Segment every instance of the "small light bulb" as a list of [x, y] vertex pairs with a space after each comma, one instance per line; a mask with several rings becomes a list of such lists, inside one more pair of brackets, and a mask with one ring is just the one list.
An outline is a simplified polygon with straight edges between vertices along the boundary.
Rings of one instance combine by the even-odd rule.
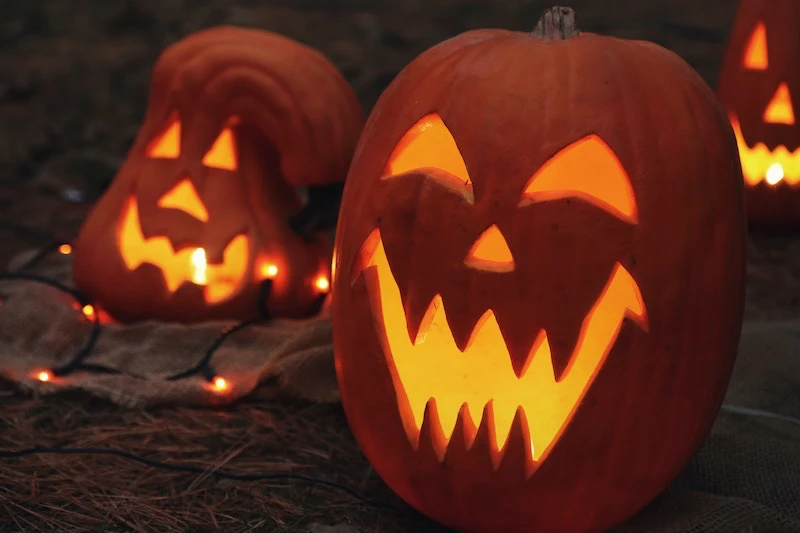
[[277, 275], [278, 271], [278, 269], [276, 265], [272, 264], [269, 264], [264, 266], [262, 270], [263, 274], [266, 278], [273, 278]]
[[196, 248], [192, 254], [190, 259], [191, 263], [191, 272], [192, 282], [198, 285], [205, 285], [208, 283], [207, 268], [208, 268], [205, 250], [202, 248]]
[[63, 244], [59, 246], [58, 251], [63, 255], [67, 255], [71, 254], [72, 250], [72, 249], [71, 245], [67, 244]]
[[93, 306], [89, 304], [88, 304], [84, 306], [83, 305], [82, 311], [85, 316], [90, 319], [94, 316], [95, 311]]
[[323, 292], [327, 291], [330, 287], [330, 283], [328, 279], [324, 276], [320, 276], [316, 279], [315, 284], [316, 288]]
[[771, 185], [775, 185], [781, 181], [784, 177], [784, 170], [781, 164], [776, 162], [771, 165], [768, 169], [766, 175], [766, 179], [767, 183]]
[[42, 382], [47, 382], [51, 380], [51, 376], [50, 372], [46, 371], [40, 371], [37, 375], [37, 379]]
[[216, 376], [212, 381], [214, 390], [218, 392], [224, 392], [228, 387], [228, 383], [224, 378], [220, 376]]

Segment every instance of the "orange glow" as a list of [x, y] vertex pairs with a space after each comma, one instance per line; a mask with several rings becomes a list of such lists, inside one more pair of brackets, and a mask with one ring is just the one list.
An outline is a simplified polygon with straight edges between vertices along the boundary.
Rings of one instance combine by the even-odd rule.
[[314, 283], [315, 287], [322, 292], [326, 292], [330, 286], [330, 282], [324, 275], [320, 275], [322, 276], [317, 277]]
[[765, 70], [769, 67], [766, 29], [763, 22], [759, 21], [753, 31], [747, 43], [743, 59], [743, 64], [745, 68], [756, 70]]
[[185, 248], [176, 252], [168, 238], [164, 236], [159, 236], [145, 239], [140, 226], [137, 201], [131, 196], [124, 206], [118, 233], [118, 241], [121, 258], [129, 270], [134, 270], [144, 263], [150, 263], [160, 268], [167, 290], [171, 293], [175, 292], [185, 281], [205, 286], [204, 291], [206, 303], [213, 304], [224, 301], [233, 296], [243, 281], [248, 270], [249, 242], [247, 236], [243, 234], [238, 235], [229, 242], [223, 253], [223, 262], [219, 264], [206, 264], [205, 251], [201, 248]]
[[46, 371], [41, 371], [36, 374], [36, 379], [37, 379], [41, 382], [48, 382], [52, 379], [52, 375], [51, 372], [44, 370]]
[[212, 387], [214, 391], [220, 393], [224, 392], [229, 389], [229, 384], [225, 378], [217, 376], [212, 380]]
[[795, 124], [795, 117], [788, 86], [785, 82], [780, 84], [765, 111], [762, 119], [767, 123], [782, 124], [791, 125]]
[[597, 134], [592, 134], [576, 141], [560, 151], [539, 168], [526, 185], [520, 205], [524, 206], [532, 203], [550, 201], [573, 197], [578, 198], [596, 206], [629, 223], [637, 223], [637, 209], [635, 197], [627, 172], [611, 148]]
[[181, 126], [180, 121], [174, 117], [167, 129], [154, 139], [151, 142], [146, 151], [147, 156], [153, 158], [167, 158], [172, 159], [177, 158], [180, 154], [180, 146]]
[[331, 281], [335, 280], [336, 267], [337, 259], [337, 251], [335, 247], [334, 247], [331, 258], [331, 267], [330, 269]]
[[160, 198], [157, 205], [162, 208], [170, 208], [180, 210], [201, 221], [206, 222], [210, 219], [206, 208], [190, 179], [184, 178]]
[[571, 361], [561, 380], [556, 383], [546, 331], [542, 329], [532, 347], [526, 365], [519, 378], [515, 373], [498, 324], [492, 311], [488, 310], [478, 322], [463, 353], [457, 348], [448, 324], [442, 299], [437, 295], [430, 304], [416, 338], [410, 339], [401, 295], [391, 271], [379, 232], [376, 228], [361, 250], [369, 255], [364, 273], [373, 313], [393, 380], [400, 413], [409, 440], [416, 448], [424, 418], [432, 425], [433, 446], [442, 461], [461, 411], [470, 448], [486, 409], [492, 442], [491, 456], [495, 469], [499, 466], [515, 415], [520, 408], [524, 415], [519, 423], [529, 426], [520, 428], [531, 440], [526, 474], [531, 475], [536, 462], [543, 460], [570, 420], [614, 344], [625, 318], [630, 318], [643, 328], [647, 325], [645, 306], [637, 284], [628, 271], [618, 263], [613, 268], [606, 286], [585, 318]]
[[[731, 113], [730, 120], [736, 137], [745, 184], [753, 186], [765, 180], [770, 184], [784, 182], [792, 186], [800, 184], [800, 148], [791, 153], [785, 146], [779, 146], [771, 152], [764, 143], [758, 142], [751, 149], [745, 142], [737, 117]], [[776, 179], [780, 173], [782, 179]], [[768, 174], [771, 174], [768, 181]]]
[[72, 249], [71, 245], [67, 244], [63, 244], [59, 246], [58, 251], [59, 253], [63, 255], [67, 255], [71, 254], [72, 250]]
[[93, 306], [89, 304], [82, 306], [82, 312], [86, 318], [91, 319], [89, 320], [93, 319], [93, 318], [95, 314], [95, 310]]
[[227, 170], [237, 170], [237, 155], [233, 133], [229, 127], [225, 127], [220, 133], [210, 149], [203, 158], [202, 162], [205, 166]]
[[269, 279], [274, 278], [277, 276], [279, 269], [275, 264], [271, 263], [264, 263], [259, 267], [259, 272], [262, 279]]
[[472, 185], [464, 160], [451, 133], [438, 114], [433, 113], [424, 117], [411, 127], [398, 143], [391, 155], [384, 171], [384, 180], [411, 171], [424, 171], [439, 184], [461, 195], [471, 204], [474, 200]]
[[514, 270], [515, 264], [512, 254], [504, 237], [496, 225], [493, 225], [480, 235], [472, 247], [465, 260], [465, 264], [470, 267], [481, 270], [486, 270], [498, 272], [509, 272]]

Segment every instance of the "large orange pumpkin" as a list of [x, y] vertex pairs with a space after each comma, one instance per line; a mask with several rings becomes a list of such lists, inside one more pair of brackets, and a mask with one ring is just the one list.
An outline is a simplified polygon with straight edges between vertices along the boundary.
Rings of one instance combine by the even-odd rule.
[[730, 37], [720, 77], [718, 95], [727, 110], [737, 138], [743, 172], [748, 219], [753, 223], [776, 225], [800, 225], [800, 109], [800, 0], [741, 0]]
[[382, 479], [404, 499], [429, 517], [464, 532], [599, 532], [625, 520], [666, 487], [701, 444], [721, 404], [735, 359], [743, 314], [745, 265], [745, 224], [741, 175], [732, 128], [709, 86], [678, 56], [656, 45], [576, 32], [571, 9], [550, 9], [533, 34], [491, 29], [470, 31], [429, 49], [404, 69], [381, 96], [364, 129], [346, 181], [337, 230], [332, 308], [336, 364], [343, 406], [356, 439]]
[[155, 66], [146, 116], [132, 149], [111, 185], [86, 219], [74, 247], [74, 276], [76, 285], [120, 321], [155, 319], [183, 321], [251, 317], [257, 310], [260, 284], [267, 278], [272, 281], [267, 306], [273, 316], [300, 317], [312, 312], [320, 293], [328, 290], [331, 245], [324, 234], [300, 235], [290, 227], [290, 218], [299, 214], [303, 207], [297, 187], [314, 187], [343, 181], [364, 119], [353, 91], [333, 65], [322, 54], [285, 37], [261, 31], [220, 26], [194, 34], [166, 49]]

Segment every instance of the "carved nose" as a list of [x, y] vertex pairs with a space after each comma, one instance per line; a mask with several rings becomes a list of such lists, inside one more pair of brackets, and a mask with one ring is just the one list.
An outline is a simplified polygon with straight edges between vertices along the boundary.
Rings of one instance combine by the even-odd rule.
[[509, 272], [515, 270], [515, 262], [512, 254], [504, 237], [499, 229], [496, 225], [492, 225], [480, 235], [472, 246], [464, 261], [466, 266], [474, 269], [497, 272]]
[[766, 123], [795, 125], [795, 117], [788, 85], [785, 82], [780, 84], [764, 112], [763, 118]]
[[184, 178], [158, 200], [158, 206], [162, 208], [167, 208], [178, 209], [203, 222], [208, 222], [209, 215], [205, 206], [194, 186], [189, 178]]

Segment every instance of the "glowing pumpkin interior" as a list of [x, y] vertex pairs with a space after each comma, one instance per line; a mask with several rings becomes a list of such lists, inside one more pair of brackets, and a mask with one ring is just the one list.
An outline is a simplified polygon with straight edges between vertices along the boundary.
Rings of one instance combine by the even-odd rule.
[[[620, 262], [615, 264], [601, 293], [583, 318], [582, 326], [568, 369], [556, 380], [546, 330], [539, 331], [522, 368], [514, 366], [493, 310], [488, 308], [474, 327], [464, 351], [457, 346], [447, 318], [450, 312], [439, 293], [432, 299], [414, 339], [410, 336], [404, 303], [385, 250], [379, 227], [375, 228], [363, 244], [351, 278], [354, 283], [362, 275], [366, 283], [375, 325], [394, 385], [399, 413], [410, 444], [418, 448], [422, 426], [428, 427], [437, 456], [442, 461], [459, 421], [468, 448], [473, 444], [481, 424], [487, 424], [492, 439], [490, 450], [493, 465], [498, 468], [512, 431], [523, 435], [528, 445], [527, 475], [531, 474], [561, 435], [613, 346], [626, 317], [647, 328], [646, 308], [636, 281]], [[638, 224], [636, 200], [628, 175], [612, 149], [597, 135], [586, 136], [563, 148], [534, 173], [521, 192], [519, 208], [568, 198], [582, 200], [631, 225]], [[474, 204], [472, 181], [455, 139], [437, 113], [423, 117], [401, 139], [388, 160], [382, 179], [401, 180], [405, 174], [422, 172], [435, 183], [461, 196], [467, 204]], [[516, 269], [513, 252], [498, 226], [490, 225], [465, 252], [465, 267], [503, 275]]]
[[[773, 186], [783, 182], [792, 186], [800, 184], [800, 149], [790, 151], [786, 146], [780, 145], [773, 150], [769, 149], [765, 143], [758, 141], [751, 146], [746, 143], [739, 120], [735, 113], [731, 112], [729, 117], [737, 140], [745, 183], [751, 187], [763, 182]], [[757, 71], [765, 71], [770, 67], [767, 27], [763, 21], [758, 21], [745, 45], [741, 65], [744, 70]], [[796, 120], [795, 113], [792, 103], [792, 97], [788, 84], [784, 81], [777, 86], [761, 117], [765, 124], [794, 125]]]
[[[234, 296], [248, 274], [251, 253], [249, 239], [245, 234], [236, 235], [225, 247], [221, 264], [208, 263], [205, 248], [198, 246], [175, 250], [168, 236], [144, 237], [140, 223], [138, 202], [135, 196], [130, 196], [123, 207], [118, 234], [118, 245], [122, 259], [128, 269], [133, 271], [145, 262], [158, 267], [163, 277], [166, 289], [172, 294], [184, 283], [190, 283], [204, 287], [205, 303], [212, 304], [223, 302]], [[159, 208], [179, 210], [205, 223], [213, 224], [206, 207], [192, 180], [186, 176], [160, 197], [158, 203]], [[238, 167], [235, 137], [231, 126], [237, 122], [233, 118], [220, 132], [202, 159], [204, 166], [235, 172]], [[172, 115], [163, 131], [150, 142], [146, 149], [146, 156], [155, 159], [175, 159], [181, 155], [181, 123], [176, 115]], [[254, 276], [258, 279], [274, 278], [278, 273], [278, 266], [262, 259], [254, 270]]]

